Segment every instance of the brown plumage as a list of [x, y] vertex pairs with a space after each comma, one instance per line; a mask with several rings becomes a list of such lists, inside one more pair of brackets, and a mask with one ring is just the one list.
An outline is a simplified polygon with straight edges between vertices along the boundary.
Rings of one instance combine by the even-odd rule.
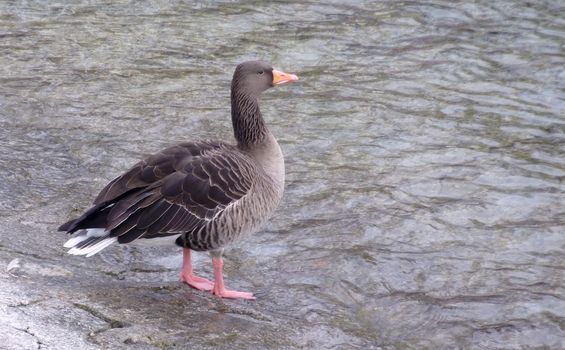
[[[253, 299], [252, 294], [225, 290], [221, 273], [223, 247], [244, 235], [256, 232], [270, 216], [282, 198], [284, 183], [284, 162], [279, 145], [268, 129], [262, 117], [257, 100], [259, 94], [270, 87], [296, 81], [296, 76], [273, 70], [268, 64], [258, 61], [241, 63], [236, 69], [232, 82], [232, 121], [237, 145], [211, 141], [186, 142], [166, 149], [139, 162], [128, 171], [108, 184], [95, 199], [94, 205], [81, 216], [62, 225], [59, 230], [75, 234], [65, 244], [71, 254], [92, 256], [114, 242], [128, 243], [138, 239], [147, 239], [176, 235], [176, 243], [184, 248], [184, 261], [181, 279], [193, 287], [200, 289], [213, 289], [214, 294], [224, 297]], [[212, 254], [216, 279], [214, 283], [193, 275], [189, 250], [208, 251]]]

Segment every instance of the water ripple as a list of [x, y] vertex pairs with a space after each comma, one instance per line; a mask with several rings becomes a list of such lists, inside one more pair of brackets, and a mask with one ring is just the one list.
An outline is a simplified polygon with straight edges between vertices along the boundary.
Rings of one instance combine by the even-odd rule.
[[[447, 344], [460, 348], [564, 348], [565, 291], [563, 287], [565, 214], [565, 101], [563, 94], [565, 71], [563, 5], [556, 1], [431, 1], [276, 2], [234, 1], [203, 1], [121, 2], [57, 4], [42, 1], [10, 2], [0, 5], [0, 168], [2, 174], [0, 216], [8, 218], [47, 206], [63, 220], [73, 211], [84, 209], [99, 188], [141, 156], [173, 142], [197, 138], [223, 138], [231, 134], [229, 117], [229, 81], [232, 67], [242, 60], [260, 57], [301, 76], [301, 84], [265, 94], [261, 108], [287, 155], [287, 185], [284, 203], [266, 231], [228, 252], [228, 259], [238, 259], [268, 302], [259, 305], [272, 318], [287, 320], [299, 330], [289, 337], [303, 348], [445, 348]], [[128, 251], [128, 262], [153, 264]]]

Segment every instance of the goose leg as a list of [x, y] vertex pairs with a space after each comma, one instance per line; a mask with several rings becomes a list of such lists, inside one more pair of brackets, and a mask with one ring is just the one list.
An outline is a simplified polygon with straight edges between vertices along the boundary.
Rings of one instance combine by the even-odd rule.
[[191, 253], [190, 249], [184, 248], [183, 251], [183, 263], [181, 272], [180, 277], [181, 282], [185, 282], [192, 287], [199, 290], [212, 290], [214, 286], [214, 283], [204, 278], [197, 276], [193, 274], [192, 264]]
[[246, 292], [242, 292], [230, 290], [225, 289], [222, 271], [223, 265], [223, 260], [220, 254], [218, 257], [214, 256], [212, 258], [214, 270], [215, 278], [214, 286], [212, 292], [216, 296], [224, 298], [231, 298], [236, 299], [238, 298], [252, 300], [256, 299], [252, 293]]

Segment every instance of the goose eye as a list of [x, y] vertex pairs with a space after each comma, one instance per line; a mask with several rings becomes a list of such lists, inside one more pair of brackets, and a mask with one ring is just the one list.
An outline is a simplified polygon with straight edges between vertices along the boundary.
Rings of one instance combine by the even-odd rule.
[[263, 75], [264, 73], [264, 71], [262, 70], [257, 73], [259, 75]]

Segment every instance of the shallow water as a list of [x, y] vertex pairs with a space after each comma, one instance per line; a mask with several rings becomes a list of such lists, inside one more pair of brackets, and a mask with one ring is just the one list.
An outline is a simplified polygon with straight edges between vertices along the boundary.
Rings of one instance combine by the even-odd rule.
[[[0, 4], [0, 215], [2, 221], [0, 257], [4, 267], [17, 258], [18, 266], [2, 274], [0, 334], [9, 334], [14, 349], [34, 344], [48, 348], [106, 347], [179, 348], [192, 343], [204, 348], [359, 348], [406, 349], [473, 348], [504, 349], [565, 347], [565, 185], [565, 22], [563, 1], [430, 1], [305, 2], [160, 1], [154, 6], [128, 1], [83, 1], [51, 4], [45, 1], [8, 1]], [[256, 292], [258, 302], [220, 301], [177, 284], [180, 251], [173, 247], [112, 247], [94, 259], [66, 256], [56, 226], [86, 208], [104, 184], [141, 157], [169, 144], [188, 139], [231, 137], [229, 114], [229, 82], [236, 63], [259, 57], [286, 71], [300, 75], [301, 83], [269, 91], [262, 99], [262, 110], [286, 157], [287, 185], [283, 204], [265, 230], [227, 251], [227, 285]], [[196, 263], [205, 276], [212, 274], [208, 257], [201, 254]]]

